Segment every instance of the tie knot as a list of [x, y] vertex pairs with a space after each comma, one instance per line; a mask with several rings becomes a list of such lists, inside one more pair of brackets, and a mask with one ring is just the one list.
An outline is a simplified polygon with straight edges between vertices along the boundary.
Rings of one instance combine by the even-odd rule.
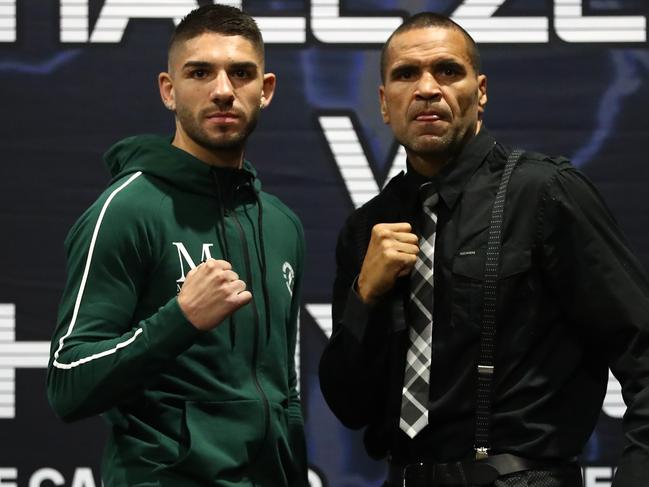
[[422, 206], [426, 208], [433, 209], [437, 204], [439, 200], [439, 196], [435, 186], [432, 182], [428, 182], [421, 185], [419, 189], [419, 193], [420, 199]]

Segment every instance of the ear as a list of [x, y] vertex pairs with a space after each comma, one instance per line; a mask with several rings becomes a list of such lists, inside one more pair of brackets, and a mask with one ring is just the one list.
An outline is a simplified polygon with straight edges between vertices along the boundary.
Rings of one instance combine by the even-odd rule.
[[487, 97], [487, 79], [486, 75], [482, 74], [478, 76], [478, 115], [481, 119], [484, 113], [488, 98]]
[[385, 97], [385, 90], [384, 85], [380, 85], [379, 89], [379, 93], [380, 109], [383, 120], [385, 124], [389, 124], [390, 122], [389, 114]]
[[272, 73], [265, 73], [263, 77], [263, 82], [261, 95], [260, 102], [260, 108], [264, 108], [269, 105], [273, 97], [275, 91], [276, 83], [276, 76]]
[[158, 77], [158, 82], [160, 94], [162, 101], [166, 108], [174, 112], [176, 108], [175, 97], [172, 78], [170, 74], [166, 72], [161, 72]]

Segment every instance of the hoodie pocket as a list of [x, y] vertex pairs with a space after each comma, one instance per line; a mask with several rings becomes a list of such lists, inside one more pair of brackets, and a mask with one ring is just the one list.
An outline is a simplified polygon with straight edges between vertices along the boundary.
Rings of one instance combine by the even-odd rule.
[[199, 478], [208, 481], [215, 479], [236, 482], [247, 477], [250, 460], [259, 452], [264, 433], [264, 408], [259, 400], [238, 400], [219, 402], [186, 402], [183, 426], [183, 440], [178, 461], [168, 466], [166, 470], [184, 474], [191, 478]]
[[265, 462], [264, 473], [264, 477], [268, 480], [275, 479], [272, 485], [283, 486], [301, 485], [302, 483], [298, 481], [300, 473], [300, 466], [295, 457], [295, 445], [292, 445], [287, 409], [282, 404], [271, 403], [271, 425], [269, 433], [269, 441], [268, 446], [260, 456], [259, 461]]

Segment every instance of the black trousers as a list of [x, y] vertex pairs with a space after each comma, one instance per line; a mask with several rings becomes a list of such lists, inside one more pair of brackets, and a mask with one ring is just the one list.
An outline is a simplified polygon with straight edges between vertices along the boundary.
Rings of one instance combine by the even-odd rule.
[[[512, 474], [501, 477], [494, 482], [491, 487], [583, 487], [583, 482], [580, 468], [576, 465], [573, 467], [547, 471], [545, 470], [531, 470]], [[390, 484], [386, 482], [383, 487], [402, 487], [404, 486]], [[425, 487], [451, 487], [451, 486], [437, 484]], [[490, 487], [488, 486], [462, 486], [459, 484], [453, 487]], [[406, 487], [413, 487], [406, 484]]]

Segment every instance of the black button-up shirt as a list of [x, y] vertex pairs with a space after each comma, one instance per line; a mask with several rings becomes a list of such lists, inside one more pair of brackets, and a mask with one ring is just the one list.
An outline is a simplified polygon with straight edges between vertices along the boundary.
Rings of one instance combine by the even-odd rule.
[[[579, 455], [597, 422], [607, 384], [609, 365], [621, 384], [628, 409], [624, 419], [626, 446], [614, 486], [635, 486], [649, 478], [649, 282], [596, 189], [568, 160], [526, 152], [512, 175], [506, 199], [498, 290], [494, 395], [491, 438], [492, 453], [512, 453], [535, 459], [567, 458]], [[477, 363], [482, 312], [485, 254], [491, 209], [509, 151], [483, 131], [470, 141], [456, 160], [448, 164], [433, 180], [440, 194], [435, 255], [435, 299], [428, 426], [411, 441], [398, 427], [408, 331], [403, 310], [407, 294], [407, 278], [399, 279], [391, 292], [372, 308], [361, 303], [353, 289], [374, 224], [418, 220], [417, 189], [425, 179], [412, 171], [397, 177], [376, 197], [350, 216], [339, 236], [333, 302], [334, 331], [320, 363], [321, 390], [334, 413], [350, 428], [365, 428], [365, 445], [370, 455], [378, 459], [388, 454], [401, 463], [425, 460], [441, 462], [473, 457]]]

